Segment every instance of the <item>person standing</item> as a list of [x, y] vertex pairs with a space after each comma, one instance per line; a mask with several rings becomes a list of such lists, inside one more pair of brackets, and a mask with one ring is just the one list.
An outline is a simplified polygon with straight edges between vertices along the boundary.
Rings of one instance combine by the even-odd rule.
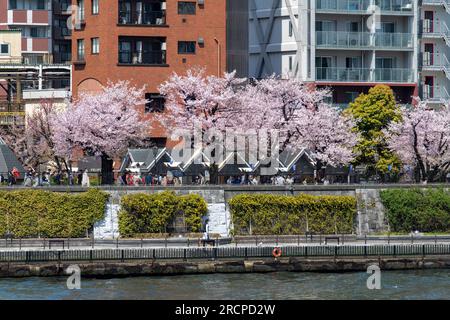
[[82, 176], [82, 187], [86, 187], [89, 188], [90, 186], [90, 180], [87, 170], [85, 170]]

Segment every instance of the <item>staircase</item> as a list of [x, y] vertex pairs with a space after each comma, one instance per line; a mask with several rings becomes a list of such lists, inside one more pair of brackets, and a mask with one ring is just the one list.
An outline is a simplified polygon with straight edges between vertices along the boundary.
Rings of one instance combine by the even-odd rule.
[[441, 56], [443, 57], [443, 69], [446, 76], [450, 81], [450, 63], [448, 59], [445, 55]]
[[448, 14], [450, 14], [450, 1], [448, 0], [442, 0], [442, 3], [444, 7]]

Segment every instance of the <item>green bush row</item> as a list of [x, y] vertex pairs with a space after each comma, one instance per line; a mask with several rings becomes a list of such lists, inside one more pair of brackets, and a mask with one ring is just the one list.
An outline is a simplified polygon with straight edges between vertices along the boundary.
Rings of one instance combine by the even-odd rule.
[[124, 196], [121, 200], [121, 210], [119, 213], [119, 231], [122, 237], [132, 237], [138, 234], [153, 233], [164, 233], [169, 223], [171, 223], [177, 214], [184, 214], [185, 222], [189, 232], [199, 232], [202, 226], [202, 216], [206, 215], [207, 211], [207, 205], [205, 201], [200, 195], [193, 194], [177, 196], [174, 192], [164, 192], [152, 194], [134, 194]]
[[442, 189], [388, 189], [380, 192], [382, 202], [386, 209], [387, 218], [392, 232], [411, 232], [417, 230], [423, 232], [445, 232], [450, 231], [450, 193]]
[[285, 235], [296, 234], [302, 234], [307, 231], [317, 233], [327, 234], [344, 233], [352, 233], [356, 212], [356, 198], [349, 196], [313, 196], [309, 195], [289, 196], [266, 194], [242, 194], [232, 198], [229, 203], [233, 221], [235, 234], [281, 234]]
[[84, 193], [76, 194], [49, 192], [38, 190], [14, 191], [4, 191], [0, 192], [0, 237], [10, 234], [15, 237], [46, 237], [53, 238], [84, 237], [89, 229], [98, 221], [104, 217], [108, 195], [105, 193], [96, 189], [92, 189]]

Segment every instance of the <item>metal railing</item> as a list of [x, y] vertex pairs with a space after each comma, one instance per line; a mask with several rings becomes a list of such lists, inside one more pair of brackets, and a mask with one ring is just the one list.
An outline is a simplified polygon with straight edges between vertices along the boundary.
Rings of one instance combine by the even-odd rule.
[[316, 10], [319, 11], [343, 12], [356, 12], [367, 11], [370, 5], [371, 0], [316, 0]]
[[[368, 12], [368, 9], [371, 9], [371, 0], [316, 0], [316, 11], [335, 12], [347, 12], [351, 13], [356, 12]], [[413, 5], [411, 0], [376, 0], [375, 5], [380, 8], [381, 11], [388, 12], [412, 12]]]
[[411, 0], [375, 0], [375, 5], [380, 8], [381, 12], [412, 12], [413, 8], [413, 4]]
[[[272, 258], [273, 247], [224, 247], [202, 248], [168, 248], [134, 249], [65, 250], [29, 251], [0, 251], [0, 262], [12, 263], [17, 262], [51, 262], [74, 261], [115, 261], [138, 260], [177, 260], [210, 259], [216, 260], [229, 259]], [[450, 254], [450, 244], [421, 244], [399, 245], [352, 245], [302, 246], [286, 246], [280, 247], [283, 257], [376, 257], [387, 256], [391, 257], [406, 256], [438, 256]]]
[[140, 52], [124, 51], [119, 51], [119, 64], [150, 64], [159, 65], [166, 64], [166, 51], [144, 51]]
[[410, 33], [375, 33], [375, 45], [378, 49], [379, 47], [384, 48], [392, 48], [403, 49], [408, 48], [413, 49], [413, 35]]
[[450, 100], [450, 95], [445, 87], [446, 86], [433, 86], [425, 85], [423, 88], [423, 99], [428, 101], [445, 102], [449, 100]]
[[316, 80], [319, 81], [360, 82], [414, 82], [414, 70], [410, 69], [403, 69], [399, 68], [385, 69], [375, 68], [377, 69], [359, 68], [320, 68], [316, 68]]
[[371, 41], [371, 34], [368, 32], [343, 32], [339, 31], [335, 32], [323, 31], [316, 31], [316, 45], [319, 47], [345, 48], [368, 48], [373, 47], [373, 43]]
[[338, 31], [334, 32], [324, 31], [316, 31], [316, 43], [317, 47], [342, 48], [355, 48], [359, 49], [363, 48], [374, 49], [413, 49], [413, 37], [411, 33], [380, 33], [358, 32], [348, 32]]
[[160, 11], [143, 12], [135, 11], [119, 11], [119, 17], [118, 24], [121, 25], [166, 25], [166, 10]]

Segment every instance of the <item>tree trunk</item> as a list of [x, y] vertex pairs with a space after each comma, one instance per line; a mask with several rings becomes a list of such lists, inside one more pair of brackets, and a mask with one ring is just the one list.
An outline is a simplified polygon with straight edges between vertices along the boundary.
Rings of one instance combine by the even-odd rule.
[[104, 185], [112, 185], [114, 180], [113, 171], [113, 160], [108, 157], [107, 155], [103, 154], [101, 157], [101, 184]]

